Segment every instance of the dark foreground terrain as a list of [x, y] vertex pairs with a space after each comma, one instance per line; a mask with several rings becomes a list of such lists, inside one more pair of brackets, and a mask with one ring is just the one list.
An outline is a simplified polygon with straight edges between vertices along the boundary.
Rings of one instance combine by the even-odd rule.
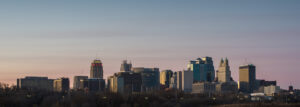
[[285, 106], [296, 107], [300, 107], [300, 103], [298, 97], [294, 96], [277, 96], [270, 100], [252, 101], [248, 98], [241, 98], [239, 94], [216, 95], [208, 94], [195, 95], [189, 94], [185, 94], [181, 92], [175, 91], [162, 91], [149, 93], [129, 94], [117, 94], [105, 92], [92, 92], [76, 91], [72, 91], [64, 93], [53, 92], [38, 90], [23, 90], [17, 89], [13, 87], [2, 87], [0, 90], [0, 107], [70, 107], [109, 107], [196, 107], [200, 106], [223, 107], [257, 107], [261, 106], [268, 107], [278, 107]]

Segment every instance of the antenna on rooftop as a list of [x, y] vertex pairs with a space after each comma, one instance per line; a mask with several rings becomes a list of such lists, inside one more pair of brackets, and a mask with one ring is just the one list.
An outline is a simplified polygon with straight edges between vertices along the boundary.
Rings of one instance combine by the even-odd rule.
[[244, 63], [244, 65], [249, 64], [247, 58], [245, 58], [243, 65]]
[[96, 53], [96, 58], [94, 59], [99, 60], [100, 60], [99, 55], [100, 50], [99, 49]]

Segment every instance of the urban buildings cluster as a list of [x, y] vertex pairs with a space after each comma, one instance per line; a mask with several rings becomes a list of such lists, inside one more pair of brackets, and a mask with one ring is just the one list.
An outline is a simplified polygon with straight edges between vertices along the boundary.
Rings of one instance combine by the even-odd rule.
[[[107, 82], [103, 77], [103, 66], [101, 60], [95, 59], [91, 64], [90, 72], [90, 76], [75, 76], [73, 81], [73, 90], [81, 90], [89, 92], [99, 92], [108, 91], [114, 93], [130, 94], [137, 93], [147, 93], [154, 92], [160, 90], [175, 90], [182, 91], [186, 93], [196, 94], [215, 93], [213, 94], [219, 93], [223, 94], [230, 93], [261, 93], [259, 94], [253, 94], [254, 96], [262, 94], [268, 96], [273, 96], [280, 91], [280, 87], [277, 85], [276, 81], [269, 81], [256, 79], [256, 66], [252, 64], [241, 65], [239, 68], [239, 81], [234, 81], [231, 76], [231, 72], [228, 58], [221, 59], [219, 66], [217, 70], [215, 70], [212, 57], [201, 57], [203, 58], [198, 58], [189, 62], [186, 70], [178, 71], [175, 72], [169, 69], [160, 71], [159, 68], [155, 68], [133, 67], [132, 62], [123, 61], [120, 68], [120, 72], [115, 73], [107, 78]], [[26, 77], [17, 79], [17, 88], [35, 89], [50, 90], [61, 92], [68, 92], [70, 89], [70, 80], [64, 77], [56, 79], [48, 79], [48, 77]]]

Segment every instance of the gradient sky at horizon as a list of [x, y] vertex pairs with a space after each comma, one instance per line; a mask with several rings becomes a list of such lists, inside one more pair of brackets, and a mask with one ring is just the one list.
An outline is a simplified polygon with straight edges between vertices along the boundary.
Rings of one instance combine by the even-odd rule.
[[221, 58], [226, 56], [229, 59], [233, 78], [238, 82], [238, 66], [247, 63], [254, 63], [257, 67], [257, 79], [277, 80], [278, 85], [285, 89], [291, 84], [296, 88], [300, 88], [300, 74], [299, 70], [300, 62], [300, 1], [296, 0], [214, 0], [157, 0], [147, 1], [135, 0], [105, 1], [91, 0], [87, 1], [77, 0], [53, 0], [49, 1], [33, 0], [20, 1], [10, 0], [6, 1], [0, 1], [0, 75], [0, 82], [12, 83], [16, 85], [16, 78], [20, 78], [26, 76], [48, 76], [49, 78], [68, 77], [73, 81], [72, 77], [76, 75], [89, 75], [90, 64], [94, 58], [98, 57], [102, 60], [104, 67], [104, 75], [105, 77], [119, 71], [122, 60], [127, 59], [132, 61], [134, 67], [158, 67], [162, 70], [167, 69], [171, 69], [175, 71], [186, 69], [188, 62], [202, 56], [210, 56], [214, 58], [215, 69], [217, 69]]

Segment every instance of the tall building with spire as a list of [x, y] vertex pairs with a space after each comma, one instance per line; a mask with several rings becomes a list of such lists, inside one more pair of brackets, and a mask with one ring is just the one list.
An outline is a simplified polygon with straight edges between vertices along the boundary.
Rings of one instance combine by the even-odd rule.
[[230, 82], [231, 80], [231, 73], [229, 63], [227, 57], [224, 62], [223, 58], [222, 57], [218, 70], [216, 71], [217, 75], [217, 78], [218, 82]]
[[90, 78], [99, 78], [103, 79], [103, 66], [101, 60], [95, 59], [91, 64], [90, 74]]
[[193, 61], [190, 61], [189, 65], [188, 63], [188, 70], [193, 72], [193, 76], [194, 82], [203, 82], [207, 81], [210, 82], [214, 80], [215, 78], [215, 72], [212, 58], [210, 57], [201, 57], [203, 58], [199, 58]]
[[120, 71], [122, 72], [126, 72], [131, 71], [132, 65], [130, 61], [128, 64], [127, 60], [124, 60], [122, 64], [121, 63]]
[[234, 93], [238, 92], [238, 85], [231, 77], [231, 72], [228, 59], [226, 57], [225, 62], [222, 57], [218, 70], [216, 71], [217, 75], [216, 73], [217, 79], [216, 78], [217, 82], [216, 85], [215, 89], [216, 87], [216, 92], [219, 93]]

